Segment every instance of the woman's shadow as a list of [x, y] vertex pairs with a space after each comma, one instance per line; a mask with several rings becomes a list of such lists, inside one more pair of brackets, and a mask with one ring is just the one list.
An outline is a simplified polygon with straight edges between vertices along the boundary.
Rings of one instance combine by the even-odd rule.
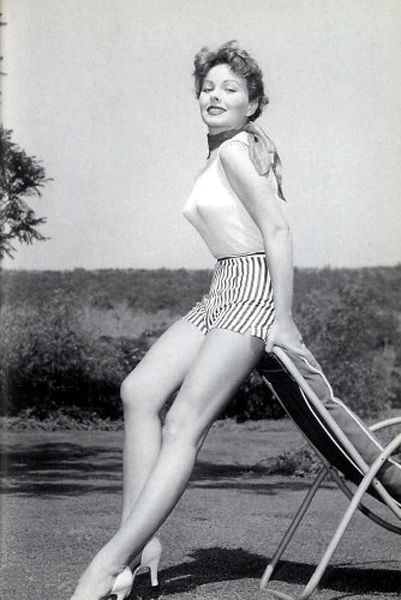
[[[194, 560], [163, 569], [160, 573], [160, 584], [158, 588], [150, 588], [148, 577], [140, 575], [135, 581], [134, 588], [130, 596], [130, 600], [156, 598], [162, 595], [172, 595], [188, 592], [206, 584], [245, 579], [260, 579], [269, 559], [264, 556], [246, 551], [241, 548], [235, 549], [215, 548], [199, 549], [188, 555]], [[401, 588], [401, 575], [398, 571], [389, 569], [372, 569], [370, 561], [364, 569], [363, 563], [358, 566], [343, 566], [329, 567], [323, 579], [322, 586], [346, 595], [351, 594], [372, 594], [398, 593]], [[272, 579], [272, 589], [275, 583], [283, 582], [300, 586], [306, 585], [314, 570], [315, 566], [309, 564], [283, 560], [279, 565]], [[255, 586], [253, 581], [250, 585]]]

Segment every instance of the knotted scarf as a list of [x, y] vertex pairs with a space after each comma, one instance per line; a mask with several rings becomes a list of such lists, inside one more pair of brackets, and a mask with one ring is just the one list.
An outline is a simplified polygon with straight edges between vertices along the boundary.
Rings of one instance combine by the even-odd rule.
[[233, 137], [242, 131], [248, 132], [249, 143], [249, 156], [257, 171], [261, 175], [268, 175], [271, 168], [276, 178], [278, 195], [282, 200], [287, 201], [282, 190], [282, 164], [278, 153], [275, 144], [262, 128], [257, 125], [252, 121], [248, 121], [241, 129], [234, 129], [216, 134], [208, 134], [207, 138], [208, 142], [209, 154], [224, 142]]

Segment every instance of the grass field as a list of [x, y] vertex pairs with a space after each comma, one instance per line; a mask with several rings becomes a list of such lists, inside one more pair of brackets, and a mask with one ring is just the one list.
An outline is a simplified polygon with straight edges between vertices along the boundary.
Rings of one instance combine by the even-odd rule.
[[[118, 526], [121, 496], [121, 431], [89, 430], [97, 425], [87, 421], [88, 403], [91, 411], [119, 406], [118, 385], [132, 366], [133, 356], [197, 298], [206, 285], [209, 273], [166, 272], [78, 272], [10, 273], [2, 280], [0, 321], [2, 336], [0, 374], [3, 408], [14, 414], [13, 431], [0, 430], [1, 485], [0, 489], [1, 559], [0, 598], [7, 600], [69, 600], [76, 579], [93, 554]], [[284, 476], [290, 455], [296, 456], [303, 444], [287, 420], [238, 422], [228, 420], [216, 422], [200, 455], [188, 489], [161, 532], [165, 550], [161, 567], [161, 587], [156, 597], [184, 600], [248, 600], [269, 598], [268, 592], [258, 592], [258, 581], [267, 562], [307, 489], [307, 479]], [[297, 274], [295, 309], [303, 334], [343, 396], [365, 414], [401, 406], [399, 283], [401, 266], [387, 269], [305, 271]], [[317, 597], [326, 600], [387, 600], [400, 594], [400, 538], [371, 524], [361, 515], [354, 520], [339, 549]], [[328, 484], [319, 494], [276, 576], [274, 586], [286, 593], [296, 594], [307, 580], [346, 504], [341, 494]], [[48, 431], [24, 429], [29, 413], [37, 409], [48, 418], [39, 423]], [[130, 600], [146, 600], [154, 596], [143, 577], [135, 587]], [[84, 431], [50, 430], [75, 425], [67, 413], [54, 411], [70, 407], [71, 400]], [[114, 430], [119, 421], [109, 421], [106, 425]], [[259, 399], [255, 393], [252, 401], [257, 407]], [[186, 293], [178, 296], [177, 287]]]
[[[253, 600], [269, 598], [269, 593], [258, 591], [258, 581], [268, 560], [307, 488], [307, 479], [268, 475], [271, 464], [284, 450], [300, 448], [303, 442], [287, 420], [246, 423], [220, 422], [215, 424], [201, 453], [188, 490], [162, 529], [161, 535], [165, 548], [160, 572], [161, 586], [157, 593], [151, 592], [146, 577], [139, 578], [130, 600], [159, 597], [174, 600]], [[2, 566], [0, 593], [5, 600], [68, 600], [77, 577], [94, 552], [118, 526], [121, 482], [121, 432], [33, 432], [3, 433], [1, 438], [2, 476], [1, 484]], [[386, 600], [397, 597], [401, 589], [400, 568], [400, 538], [369, 523], [363, 515], [358, 515], [347, 532], [333, 560], [333, 565], [316, 597], [322, 600]], [[299, 533], [292, 543], [274, 580], [274, 587], [286, 593], [296, 594], [312, 571], [346, 503], [340, 492], [327, 485], [318, 495]]]

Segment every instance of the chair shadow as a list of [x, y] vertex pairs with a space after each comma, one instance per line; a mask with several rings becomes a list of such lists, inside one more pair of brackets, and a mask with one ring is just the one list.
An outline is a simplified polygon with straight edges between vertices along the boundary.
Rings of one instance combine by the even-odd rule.
[[[264, 556], [241, 549], [227, 549], [214, 547], [205, 549], [199, 549], [188, 555], [194, 560], [163, 569], [160, 573], [160, 586], [156, 589], [150, 588], [147, 575], [140, 575], [135, 581], [135, 586], [129, 600], [156, 598], [164, 594], [174, 595], [188, 592], [206, 584], [232, 581], [236, 580], [260, 578], [269, 560]], [[397, 570], [385, 569], [357, 568], [351, 565], [330, 567], [326, 572], [321, 586], [342, 594], [394, 593], [399, 592], [401, 584], [401, 575]], [[315, 566], [304, 563], [283, 560], [272, 577], [271, 586], [274, 590], [274, 582], [282, 582], [301, 586], [306, 585], [314, 570]]]

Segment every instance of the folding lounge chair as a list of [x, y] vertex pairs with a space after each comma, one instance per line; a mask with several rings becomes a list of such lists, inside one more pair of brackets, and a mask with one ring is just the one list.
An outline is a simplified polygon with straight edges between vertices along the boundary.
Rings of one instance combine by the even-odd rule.
[[[297, 425], [308, 442], [321, 460], [323, 465], [266, 569], [260, 583], [261, 589], [265, 589], [282, 555], [293, 536], [321, 484], [327, 475], [331, 474], [338, 486], [348, 498], [350, 502], [326, 550], [308, 583], [298, 599], [306, 600], [315, 591], [342, 536], [357, 509], [381, 526], [397, 534], [401, 534], [401, 503], [393, 498], [391, 494], [376, 477], [379, 471], [397, 448], [401, 446], [401, 432], [384, 447], [379, 448], [375, 459], [369, 466], [350, 440], [301, 374], [287, 354], [281, 348], [274, 348], [274, 353], [265, 355], [258, 369], [263, 378], [285, 410]], [[386, 520], [362, 504], [362, 498], [366, 492], [388, 507], [389, 511], [398, 519], [398, 525]], [[395, 417], [374, 425], [369, 431], [377, 431], [401, 423], [401, 417]], [[269, 588], [269, 592], [277, 598], [288, 599], [292, 597]], [[350, 488], [346, 480], [358, 486]], [[390, 464], [395, 464], [393, 456]]]

